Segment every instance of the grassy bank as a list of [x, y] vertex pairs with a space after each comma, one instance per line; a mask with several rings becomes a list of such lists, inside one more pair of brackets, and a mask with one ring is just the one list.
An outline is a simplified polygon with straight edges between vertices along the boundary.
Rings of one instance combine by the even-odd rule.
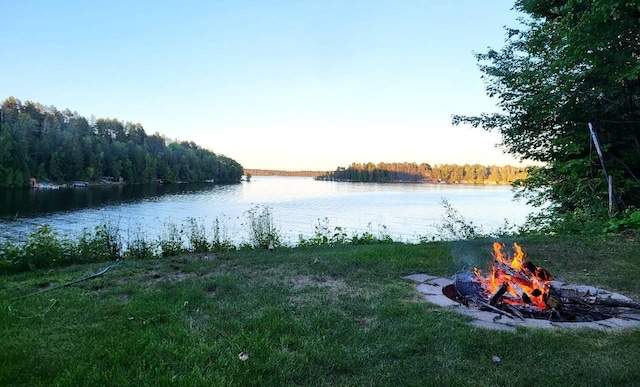
[[[272, 252], [252, 249], [187, 255], [149, 260], [125, 260], [99, 277], [65, 287], [61, 285], [102, 270], [104, 262], [0, 276], [0, 365], [0, 385], [13, 385], [413, 385], [631, 385], [640, 380], [637, 359], [640, 355], [640, 330], [611, 333], [588, 331], [522, 329], [514, 333], [489, 331], [467, 326], [466, 318], [422, 301], [404, 275], [421, 272], [445, 276], [490, 260], [491, 240], [467, 242], [443, 242], [413, 245], [398, 244], [319, 246], [292, 249], [283, 247]], [[600, 285], [637, 298], [640, 294], [640, 245], [632, 240], [544, 239], [518, 240], [533, 261], [568, 280]]]

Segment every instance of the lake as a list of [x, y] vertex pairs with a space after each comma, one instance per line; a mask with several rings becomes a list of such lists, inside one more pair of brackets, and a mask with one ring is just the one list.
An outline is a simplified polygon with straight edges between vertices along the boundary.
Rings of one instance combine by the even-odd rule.
[[224, 235], [236, 245], [248, 240], [246, 211], [268, 207], [272, 212], [274, 222], [287, 244], [295, 244], [300, 234], [310, 238], [319, 222], [332, 228], [339, 226], [349, 234], [370, 232], [375, 235], [388, 234], [396, 241], [416, 242], [423, 238], [438, 237], [438, 227], [445, 213], [442, 202], [445, 198], [462, 216], [487, 232], [503, 226], [506, 218], [512, 224], [520, 225], [534, 208], [513, 199], [514, 195], [509, 186], [502, 186], [396, 183], [360, 183], [317, 181], [309, 177], [275, 177], [253, 176], [251, 181], [228, 185], [210, 184], [195, 184], [132, 186], [123, 185], [53, 190], [28, 190], [0, 191], [0, 239], [18, 241], [46, 222], [62, 233], [72, 233], [106, 223], [117, 226], [124, 235], [141, 232], [150, 239], [163, 235], [168, 224], [184, 224], [190, 217], [210, 227], [216, 219], [223, 227]]

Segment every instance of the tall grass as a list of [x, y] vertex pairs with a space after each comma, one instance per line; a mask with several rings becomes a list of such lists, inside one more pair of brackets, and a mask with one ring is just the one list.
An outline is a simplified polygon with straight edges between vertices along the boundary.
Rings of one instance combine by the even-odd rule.
[[299, 247], [318, 246], [334, 246], [348, 244], [358, 245], [386, 243], [393, 243], [394, 241], [388, 233], [384, 225], [380, 226], [378, 231], [374, 232], [371, 222], [368, 225], [367, 230], [360, 233], [353, 232], [350, 238], [344, 228], [340, 226], [331, 226], [329, 219], [325, 217], [326, 218], [320, 219], [314, 227], [314, 233], [311, 237], [306, 238], [300, 233], [297, 246]]
[[[218, 252], [241, 249], [265, 249], [283, 247], [297, 247], [382, 244], [395, 242], [382, 224], [376, 231], [370, 222], [365, 231], [348, 233], [342, 226], [332, 226], [328, 218], [319, 219], [314, 228], [314, 233], [308, 238], [300, 234], [296, 245], [287, 245], [275, 220], [272, 209], [265, 205], [255, 205], [244, 213], [245, 221], [242, 225], [247, 239], [235, 245], [229, 235], [224, 218], [215, 218], [210, 225], [204, 219], [190, 218], [181, 223], [167, 221], [162, 224], [159, 237], [149, 238], [142, 228], [121, 230], [118, 224], [104, 224], [91, 229], [84, 229], [74, 235], [61, 235], [49, 225], [43, 225], [26, 238], [25, 243], [0, 242], [0, 273], [10, 273], [80, 263], [102, 262], [120, 259], [152, 259], [172, 257], [187, 253]], [[486, 234], [463, 216], [443, 198], [444, 213], [441, 224], [437, 226], [440, 240], [459, 240], [483, 238], [497, 234], [506, 235], [508, 230]]]
[[441, 201], [444, 212], [439, 223], [436, 227], [438, 239], [445, 241], [479, 239], [483, 238], [512, 236], [516, 233], [515, 226], [510, 224], [506, 218], [503, 225], [494, 230], [488, 231], [484, 231], [482, 227], [475, 224], [470, 220], [466, 218], [456, 209], [452, 205], [445, 197]]
[[98, 226], [93, 229], [85, 229], [80, 232], [75, 239], [60, 234], [47, 224], [44, 224], [26, 238], [26, 242], [20, 245], [7, 242], [0, 245], [0, 272], [16, 272], [61, 266], [79, 263], [99, 262], [117, 259], [121, 257], [121, 244], [118, 230], [110, 225], [104, 225]]
[[281, 233], [273, 218], [272, 209], [268, 206], [262, 206], [258, 205], [251, 208], [245, 212], [246, 223], [249, 235], [249, 245], [252, 247], [265, 249], [278, 247], [282, 245], [281, 237]]

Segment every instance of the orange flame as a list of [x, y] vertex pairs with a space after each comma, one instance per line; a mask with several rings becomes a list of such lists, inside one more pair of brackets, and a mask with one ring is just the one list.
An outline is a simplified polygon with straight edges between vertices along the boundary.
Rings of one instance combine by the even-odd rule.
[[549, 289], [549, 283], [553, 279], [547, 271], [537, 267], [527, 260], [526, 255], [518, 244], [514, 243], [515, 252], [512, 258], [504, 251], [505, 245], [494, 242], [493, 247], [493, 254], [494, 260], [488, 276], [483, 276], [481, 270], [474, 268], [475, 280], [479, 282], [488, 300], [506, 283], [507, 290], [500, 300], [513, 305], [529, 305], [539, 310], [543, 310], [548, 308], [545, 301], [548, 297]]

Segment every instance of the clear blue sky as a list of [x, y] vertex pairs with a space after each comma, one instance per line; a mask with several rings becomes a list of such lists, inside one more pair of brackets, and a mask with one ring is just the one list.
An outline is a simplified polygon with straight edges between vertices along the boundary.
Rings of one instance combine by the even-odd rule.
[[331, 170], [355, 162], [398, 162], [514, 164], [518, 163], [495, 148], [499, 136], [466, 126], [452, 127], [451, 115], [495, 111], [495, 101], [488, 98], [472, 53], [504, 46], [505, 26], [516, 26], [517, 13], [511, 10], [514, 1], [498, 0], [424, 0], [354, 1], [322, 0], [254, 1], [232, 0], [173, 2], [163, 1], [3, 1], [0, 5], [0, 101], [10, 96], [74, 111], [85, 117], [94, 116], [141, 123], [148, 134], [158, 132], [170, 138], [193, 141], [206, 148], [237, 160], [246, 168]]

